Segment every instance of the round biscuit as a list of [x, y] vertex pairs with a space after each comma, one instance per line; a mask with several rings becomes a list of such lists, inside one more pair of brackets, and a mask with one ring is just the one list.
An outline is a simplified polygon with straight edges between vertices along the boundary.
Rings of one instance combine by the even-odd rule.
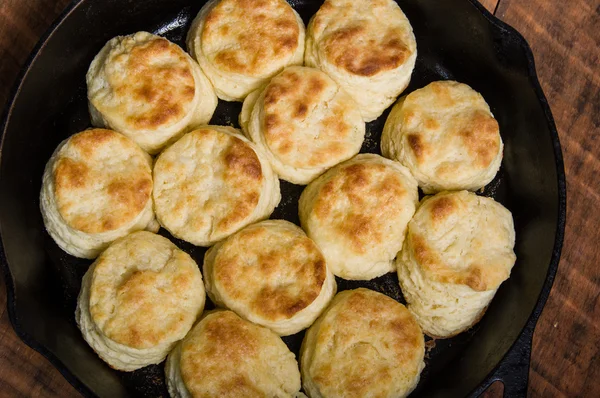
[[415, 63], [417, 52], [416, 42], [410, 23], [396, 2], [392, 0], [373, 0], [368, 2], [349, 0], [326, 0], [310, 21], [307, 28], [305, 62], [307, 66], [317, 67], [325, 72], [339, 84], [357, 103], [365, 121], [371, 121], [380, 116], [386, 108], [390, 106], [401, 92], [408, 86]]
[[240, 117], [240, 123], [245, 134], [263, 150], [272, 165], [275, 172], [283, 179], [296, 184], [307, 184], [332, 166], [350, 158], [359, 152], [365, 135], [365, 125], [357, 106], [353, 99], [333, 80], [320, 70], [306, 67], [291, 66], [273, 78], [266, 86], [246, 97]]
[[113, 241], [134, 231], [145, 229], [157, 231], [158, 225], [154, 217], [152, 198], [151, 158], [135, 142], [124, 136], [111, 130], [99, 129], [89, 129], [72, 136], [62, 142], [57, 148], [45, 166], [40, 197], [40, 206], [45, 226], [49, 234], [64, 251], [77, 257], [94, 258]]
[[433, 193], [445, 190], [477, 190], [489, 183], [499, 170], [503, 155], [503, 144], [499, 131], [499, 126], [482, 96], [467, 85], [452, 81], [437, 81], [400, 99], [390, 112], [382, 133], [381, 146], [383, 155], [398, 161], [410, 169], [425, 193]]
[[254, 323], [268, 328], [280, 335], [290, 335], [296, 333], [312, 324], [329, 302], [337, 290], [334, 275], [328, 270], [324, 257], [315, 243], [297, 226], [284, 220], [267, 220], [247, 227], [212, 247], [205, 255], [203, 270], [207, 292], [212, 301], [221, 306], [229, 308], [245, 319]]
[[239, 398], [264, 397], [293, 398], [300, 395], [300, 374], [295, 356], [287, 347], [280, 337], [269, 330], [244, 320], [231, 311], [217, 310], [206, 314], [203, 318], [169, 355], [165, 371], [168, 390], [173, 398], [204, 397]]
[[164, 38], [145, 32], [139, 32], [126, 36], [119, 36], [108, 41], [92, 62], [87, 73], [88, 100], [92, 124], [99, 127], [109, 127], [126, 135], [138, 143], [143, 149], [152, 154], [156, 153], [194, 126], [207, 123], [211, 119], [217, 104], [217, 99], [211, 84], [195, 61], [178, 46]]
[[338, 293], [328, 308], [308, 330], [302, 344], [300, 357], [302, 378], [304, 391], [311, 398], [330, 398], [339, 397], [350, 398], [370, 397], [395, 398], [407, 396], [417, 385], [424, 365], [424, 336], [415, 319], [405, 307], [391, 298], [380, 293], [363, 288]]
[[103, 360], [115, 369], [129, 371], [163, 361], [176, 343], [185, 336], [203, 310], [205, 302], [205, 292], [200, 271], [197, 265], [189, 255], [179, 249], [166, 238], [146, 231], [139, 231], [118, 240], [102, 253], [85, 274], [77, 303], [76, 320], [85, 340]]
[[454, 192], [444, 192], [424, 198], [409, 225], [407, 235], [402, 252], [397, 256], [397, 267], [400, 284], [409, 308], [427, 335], [441, 338], [450, 337], [468, 329], [479, 320], [502, 282], [508, 278], [516, 259], [514, 252], [515, 234], [511, 212], [490, 198], [482, 197], [467, 191]]
[[348, 279], [368, 280], [396, 270], [393, 260], [402, 247], [407, 225], [415, 211], [418, 200], [417, 184], [406, 168], [399, 164], [374, 154], [359, 154], [353, 158], [331, 169], [308, 185], [301, 195], [299, 202], [299, 214], [301, 223], [308, 236], [315, 241], [322, 251], [329, 267], [335, 275]]
[[305, 28], [301, 18], [293, 8], [284, 0], [211, 0], [204, 5], [193, 22], [187, 37], [187, 46], [190, 53], [198, 62], [205, 73], [212, 83], [219, 98], [228, 101], [241, 101], [251, 92], [257, 89], [273, 76], [289, 65], [301, 65], [303, 61]]
[[199, 246], [208, 246], [227, 237], [250, 223], [266, 218], [270, 215], [281, 199], [278, 179], [262, 152], [234, 128], [222, 126], [205, 126], [187, 134], [160, 154], [155, 163], [154, 170], [155, 185], [153, 193], [157, 220], [174, 236]]

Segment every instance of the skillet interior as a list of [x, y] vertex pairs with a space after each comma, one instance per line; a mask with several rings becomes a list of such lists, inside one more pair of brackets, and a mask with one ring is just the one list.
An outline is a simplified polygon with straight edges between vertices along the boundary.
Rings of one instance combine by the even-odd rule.
[[[85, 73], [95, 54], [112, 36], [146, 30], [160, 34], [181, 45], [191, 21], [204, 2], [187, 0], [82, 0], [74, 2], [32, 60], [7, 115], [0, 168], [0, 224], [4, 248], [3, 263], [11, 265], [6, 270], [11, 320], [21, 338], [50, 359], [83, 394], [115, 397], [129, 395], [168, 396], [164, 384], [162, 366], [151, 366], [129, 374], [110, 370], [87, 346], [75, 325], [73, 313], [82, 275], [91, 262], [74, 258], [61, 251], [45, 232], [40, 214], [38, 197], [44, 165], [59, 142], [68, 136], [90, 126], [86, 102]], [[529, 48], [518, 34], [492, 22], [470, 0], [399, 0], [400, 5], [412, 23], [417, 40], [419, 55], [411, 83], [406, 93], [439, 79], [454, 79], [468, 84], [484, 95], [499, 123], [505, 146], [504, 161], [500, 174], [484, 191], [513, 211], [517, 236], [516, 252], [518, 259], [510, 280], [502, 286], [483, 319], [474, 329], [453, 339], [438, 341], [428, 354], [427, 366], [414, 396], [460, 396], [483, 390], [491, 380], [488, 376], [517, 339], [532, 314], [540, 296], [546, 294], [558, 261], [554, 237], [561, 236], [564, 213], [564, 179], [556, 132], [533, 74]], [[339, 290], [364, 286], [383, 292], [404, 303], [395, 275], [390, 274], [369, 282], [338, 281]], [[298, 223], [297, 203], [302, 187], [282, 182], [283, 201], [272, 216]], [[221, 102], [211, 123], [238, 126], [236, 119], [242, 104]], [[380, 134], [388, 111], [369, 125], [362, 152], [378, 152]], [[322, 1], [292, 0], [292, 4], [307, 22]], [[174, 239], [175, 243], [188, 252], [201, 264], [204, 250]], [[292, 351], [298, 352], [303, 333], [285, 338]]]

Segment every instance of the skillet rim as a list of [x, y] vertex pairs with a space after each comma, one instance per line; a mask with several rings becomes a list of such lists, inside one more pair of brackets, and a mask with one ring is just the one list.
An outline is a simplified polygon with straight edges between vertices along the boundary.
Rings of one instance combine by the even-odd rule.
[[[538, 79], [533, 52], [525, 38], [514, 28], [493, 15], [477, 0], [463, 0], [469, 2], [476, 10], [480, 12], [492, 27], [509, 35], [519, 43], [526, 57], [529, 80], [545, 115], [553, 146], [557, 175], [558, 209], [555, 238], [552, 254], [545, 280], [533, 310], [522, 330], [504, 356], [484, 379], [467, 396], [479, 396], [495, 381], [511, 382], [498, 375], [502, 366], [514, 350], [525, 344], [531, 348], [531, 336], [548, 298], [558, 269], [563, 244], [566, 221], [567, 192], [563, 157], [558, 133], [549, 104]], [[85, 396], [98, 396], [76, 377], [64, 364], [60, 359], [21, 328], [16, 308], [17, 293], [14, 280], [5, 256], [2, 235], [2, 226], [0, 223], [0, 265], [6, 286], [7, 300], [6, 306], [11, 324], [16, 334], [25, 344], [45, 357], [78, 392]], [[0, 139], [0, 161], [1, 159], [5, 133], [17, 98], [33, 63], [56, 31], [77, 7], [87, 0], [72, 0], [39, 39], [23, 66], [9, 94], [2, 116]], [[527, 370], [529, 370], [529, 359], [527, 359]]]

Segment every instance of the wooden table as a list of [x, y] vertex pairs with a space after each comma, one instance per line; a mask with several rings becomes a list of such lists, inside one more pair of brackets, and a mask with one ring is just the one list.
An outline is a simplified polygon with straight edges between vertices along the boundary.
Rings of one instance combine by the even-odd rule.
[[[600, 194], [600, 0], [486, 0], [482, 3], [497, 16], [519, 30], [529, 42], [535, 55], [539, 77], [555, 117], [563, 149], [568, 186], [568, 205], [566, 234], [561, 262], [551, 295], [535, 331], [531, 364], [529, 392], [531, 396], [557, 396], [600, 397]], [[0, 277], [0, 397], [31, 396], [56, 397], [74, 397], [79, 395], [48, 361], [20, 341], [11, 327], [6, 310], [6, 288]], [[0, 0], [0, 105], [4, 105], [20, 69], [38, 39], [69, 2], [69, 0]], [[486, 396], [501, 396], [502, 386], [498, 382], [488, 390]]]

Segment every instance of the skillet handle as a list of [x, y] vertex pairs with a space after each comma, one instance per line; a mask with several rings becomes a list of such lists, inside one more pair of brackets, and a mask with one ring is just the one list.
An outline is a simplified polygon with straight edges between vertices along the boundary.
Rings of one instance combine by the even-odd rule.
[[504, 386], [504, 391], [503, 396], [506, 398], [526, 398], [527, 394], [528, 382], [532, 344], [532, 340], [535, 323], [532, 325], [528, 325], [513, 346], [509, 351], [499, 366], [494, 375], [493, 379], [501, 381]]

